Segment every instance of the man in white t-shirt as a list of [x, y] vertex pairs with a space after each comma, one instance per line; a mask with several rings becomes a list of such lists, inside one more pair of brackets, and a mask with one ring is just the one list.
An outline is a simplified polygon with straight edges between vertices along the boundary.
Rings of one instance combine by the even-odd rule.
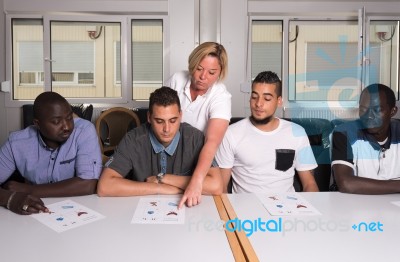
[[252, 89], [250, 101], [251, 116], [229, 126], [217, 153], [216, 159], [221, 169], [224, 183], [224, 190], [228, 191], [227, 187], [232, 176], [233, 193], [294, 192], [293, 181], [296, 169], [305, 192], [319, 191], [312, 172], [317, 166], [306, 132], [301, 126], [274, 116], [277, 107], [282, 104], [282, 90], [280, 78], [272, 71], [260, 72], [252, 84]]

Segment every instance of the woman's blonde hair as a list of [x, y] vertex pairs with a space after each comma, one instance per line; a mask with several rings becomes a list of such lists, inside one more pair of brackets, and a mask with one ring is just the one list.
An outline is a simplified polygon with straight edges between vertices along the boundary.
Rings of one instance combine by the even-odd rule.
[[191, 53], [188, 60], [189, 64], [188, 68], [191, 75], [193, 75], [200, 63], [206, 56], [211, 56], [217, 58], [221, 67], [220, 80], [222, 80], [226, 77], [227, 73], [228, 65], [228, 59], [227, 54], [225, 48], [221, 44], [214, 42], [204, 42], [194, 49]]

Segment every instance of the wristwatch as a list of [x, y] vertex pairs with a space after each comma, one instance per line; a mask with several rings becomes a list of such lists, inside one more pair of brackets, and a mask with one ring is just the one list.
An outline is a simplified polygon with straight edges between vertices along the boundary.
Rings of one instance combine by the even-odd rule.
[[162, 183], [162, 180], [165, 174], [166, 173], [158, 173], [156, 177], [157, 177], [157, 179], [158, 183]]

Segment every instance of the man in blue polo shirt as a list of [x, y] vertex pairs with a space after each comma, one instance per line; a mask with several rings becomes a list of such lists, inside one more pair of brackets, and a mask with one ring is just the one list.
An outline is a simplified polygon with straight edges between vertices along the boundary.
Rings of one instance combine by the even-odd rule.
[[[71, 107], [65, 98], [54, 92], [44, 92], [35, 99], [34, 106], [34, 125], [30, 126], [25, 129], [11, 133], [8, 139], [0, 150], [0, 183], [2, 187], [0, 191], [0, 204], [18, 214], [29, 214], [47, 210], [39, 197], [59, 197], [85, 195], [95, 193], [98, 178], [101, 172], [102, 164], [100, 149], [96, 132], [92, 122], [79, 118], [74, 118]], [[13, 181], [4, 182], [15, 172], [20, 173], [24, 179], [25, 183]]]
[[[99, 196], [125, 196], [159, 194], [177, 194], [182, 193], [189, 183], [201, 150], [204, 144], [204, 136], [202, 132], [186, 123], [181, 123], [182, 113], [179, 98], [176, 91], [167, 87], [161, 87], [153, 92], [150, 96], [148, 118], [148, 123], [132, 130], [126, 134], [119, 144], [110, 160], [103, 171], [99, 180], [97, 192]], [[203, 182], [203, 194], [217, 195], [222, 193], [222, 180], [218, 166], [215, 160]], [[186, 203], [189, 207], [192, 203]]]
[[382, 84], [372, 84], [363, 90], [360, 97], [359, 108], [359, 119], [339, 126], [334, 130], [332, 137], [332, 168], [334, 177], [339, 190], [346, 193], [367, 194], [377, 194], [400, 193], [400, 187], [400, 121], [391, 118], [397, 114], [396, 99], [393, 90]]

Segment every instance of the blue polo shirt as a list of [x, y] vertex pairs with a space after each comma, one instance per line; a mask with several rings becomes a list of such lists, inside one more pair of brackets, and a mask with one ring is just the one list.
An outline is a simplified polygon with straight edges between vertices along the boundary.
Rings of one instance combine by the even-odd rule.
[[44, 142], [35, 126], [30, 126], [25, 129], [11, 133], [8, 139], [0, 150], [0, 183], [4, 182], [12, 175], [14, 171], [18, 170], [25, 179], [34, 184], [46, 184], [65, 180], [76, 176], [85, 179], [98, 179], [102, 169], [102, 159], [97, 134], [93, 124], [89, 121], [79, 118], [74, 118], [75, 127], [68, 140], [56, 149], [48, 148]]
[[162, 173], [166, 173], [167, 171], [167, 154], [171, 157], [174, 153], [176, 149], [180, 139], [180, 132], [178, 131], [169, 145], [165, 148], [158, 140], [155, 136], [153, 131], [151, 128], [149, 134], [151, 144], [153, 149], [156, 154], [160, 154], [160, 172]]

